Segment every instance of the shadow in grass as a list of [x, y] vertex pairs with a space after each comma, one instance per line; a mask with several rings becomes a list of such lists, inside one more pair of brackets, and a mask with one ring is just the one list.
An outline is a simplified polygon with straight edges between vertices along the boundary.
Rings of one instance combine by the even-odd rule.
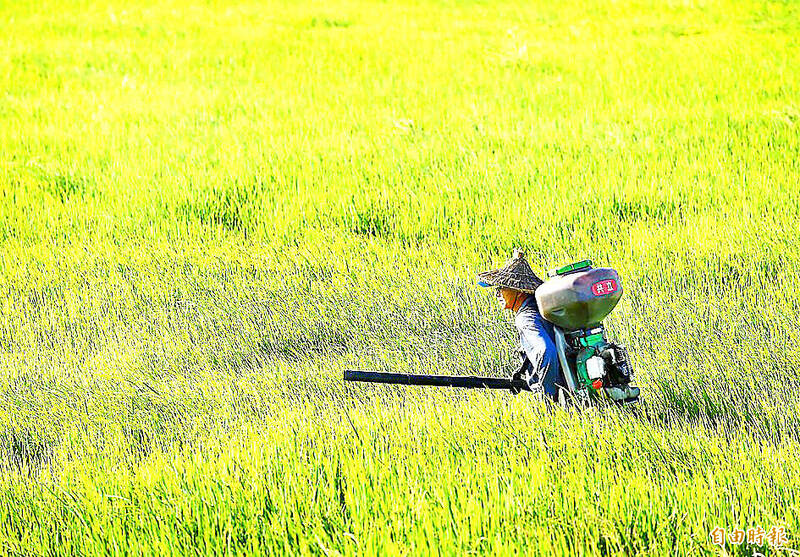
[[48, 175], [43, 175], [39, 177], [40, 187], [55, 198], [63, 202], [65, 202], [74, 197], [83, 197], [90, 193], [94, 194], [94, 183], [92, 179], [74, 172], [58, 172]]
[[177, 214], [185, 220], [198, 220], [206, 225], [218, 226], [230, 231], [242, 231], [245, 227], [244, 205], [248, 202], [248, 195], [237, 191], [224, 190], [192, 201], [181, 202], [177, 207]]
[[355, 208], [348, 214], [343, 216], [344, 225], [351, 232], [358, 235], [370, 237], [388, 238], [393, 236], [395, 232], [395, 213], [390, 207], [371, 205], [364, 208]]
[[56, 443], [54, 440], [44, 438], [27, 429], [7, 430], [0, 432], [0, 468], [4, 468], [32, 474], [37, 472], [49, 463], [52, 459]]
[[257, 207], [275, 181], [273, 176], [240, 180], [236, 180], [203, 188], [194, 192], [190, 198], [177, 204], [175, 208], [178, 218], [188, 221], [196, 220], [204, 224], [223, 228], [229, 231], [249, 232], [258, 222], [259, 217]]
[[684, 215], [684, 208], [680, 202], [629, 200], [612, 199], [610, 210], [611, 215], [621, 222], [633, 222], [643, 220], [652, 220], [664, 222], [670, 222], [674, 220], [680, 220]]
[[257, 353], [252, 356], [256, 362], [267, 361], [273, 358], [278, 358], [287, 362], [302, 362], [318, 360], [323, 357], [340, 356], [349, 352], [352, 343], [350, 338], [343, 334], [326, 337], [324, 341], [299, 335], [276, 339], [265, 340], [258, 343]]
[[349, 27], [353, 24], [351, 20], [338, 18], [318, 17], [315, 16], [311, 18], [309, 25], [312, 28], [318, 27], [329, 28], [345, 28]]
[[782, 438], [800, 440], [800, 420], [790, 412], [780, 412], [776, 404], [776, 411], [771, 411], [769, 407], [764, 405], [763, 400], [756, 400], [752, 394], [739, 393], [740, 398], [721, 398], [718, 392], [710, 392], [703, 386], [689, 388], [664, 383], [651, 386], [660, 400], [649, 404], [645, 398], [637, 414], [642, 421], [669, 427], [682, 424], [705, 428], [717, 432], [722, 431], [725, 436], [735, 437], [743, 428], [755, 437], [770, 441]]
[[129, 449], [135, 460], [140, 460], [146, 458], [152, 451], [152, 445], [153, 443], [151, 434], [144, 430], [139, 428], [132, 428], [125, 426], [123, 429], [123, 433], [128, 443]]

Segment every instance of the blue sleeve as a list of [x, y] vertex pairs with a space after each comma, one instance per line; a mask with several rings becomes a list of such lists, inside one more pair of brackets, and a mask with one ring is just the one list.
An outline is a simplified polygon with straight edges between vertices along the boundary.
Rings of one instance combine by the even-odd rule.
[[553, 395], [556, 393], [555, 383], [559, 376], [559, 364], [557, 351], [552, 336], [553, 332], [552, 327], [536, 310], [526, 308], [517, 314], [515, 322], [520, 334], [520, 345], [532, 366], [531, 373], [531, 383], [539, 383], [546, 393]]

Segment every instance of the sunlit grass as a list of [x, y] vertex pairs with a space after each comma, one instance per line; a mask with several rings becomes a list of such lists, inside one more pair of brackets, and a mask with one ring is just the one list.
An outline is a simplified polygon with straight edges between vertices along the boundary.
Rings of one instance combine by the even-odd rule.
[[[793, 3], [718, 2], [529, 4], [457, 3], [191, 4], [179, 1], [154, 4], [11, 3], [0, 6], [0, 541], [11, 554], [599, 554], [714, 554], [710, 530], [783, 526], [796, 549], [799, 429], [800, 199], [800, 13]], [[515, 366], [513, 327], [474, 282], [476, 272], [503, 262], [513, 246], [523, 246], [537, 271], [587, 257], [620, 270], [626, 295], [606, 325], [629, 348], [643, 393], [640, 411], [549, 412], [525, 395], [342, 384], [344, 367], [426, 373], [505, 374]], [[755, 545], [725, 546], [731, 554], [752, 555]]]

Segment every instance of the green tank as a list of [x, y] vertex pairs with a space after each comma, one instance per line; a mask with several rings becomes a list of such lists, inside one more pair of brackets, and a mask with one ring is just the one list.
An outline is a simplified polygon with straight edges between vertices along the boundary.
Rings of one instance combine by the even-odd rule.
[[565, 330], [569, 331], [596, 326], [611, 312], [621, 298], [623, 291], [618, 273], [610, 268], [592, 268], [591, 261], [585, 260], [548, 272], [548, 279], [536, 290], [535, 295], [540, 312], [544, 318]]

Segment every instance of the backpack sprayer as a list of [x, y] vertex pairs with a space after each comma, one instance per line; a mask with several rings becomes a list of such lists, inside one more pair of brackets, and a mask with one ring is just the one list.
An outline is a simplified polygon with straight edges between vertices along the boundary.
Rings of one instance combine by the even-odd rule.
[[[542, 316], [554, 325], [554, 340], [565, 384], [559, 390], [559, 403], [564, 407], [571, 401], [584, 405], [605, 399], [624, 405], [638, 402], [640, 390], [635, 383], [625, 346], [607, 340], [602, 321], [613, 309], [621, 299], [623, 291], [618, 273], [610, 268], [593, 268], [591, 260], [585, 260], [550, 271], [547, 279], [535, 291], [535, 297]], [[386, 384], [498, 389], [507, 389], [514, 392], [531, 389], [519, 371], [509, 377], [427, 375], [345, 370], [344, 381], [381, 383]]]

